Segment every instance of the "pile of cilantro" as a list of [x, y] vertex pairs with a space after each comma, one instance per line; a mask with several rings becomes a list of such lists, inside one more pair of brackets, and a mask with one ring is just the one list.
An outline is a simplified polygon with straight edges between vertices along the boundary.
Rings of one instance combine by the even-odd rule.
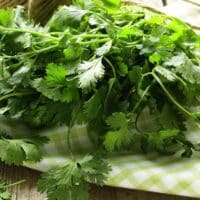
[[[106, 179], [110, 166], [104, 159], [109, 152], [118, 152], [125, 151], [130, 153], [135, 151], [136, 147], [144, 153], [157, 152], [163, 155], [171, 155], [177, 152], [186, 157], [190, 157], [194, 151], [199, 151], [199, 140], [194, 143], [189, 140], [186, 133], [187, 127], [185, 122], [189, 119], [192, 123], [198, 126], [200, 115], [197, 108], [200, 102], [200, 37], [189, 27], [178, 19], [150, 12], [131, 5], [122, 5], [116, 0], [91, 0], [87, 1], [76, 0], [73, 5], [60, 7], [44, 26], [34, 24], [25, 18], [24, 8], [19, 6], [15, 9], [0, 10], [0, 143], [0, 159], [6, 163], [19, 165], [26, 161], [38, 161], [42, 158], [41, 147], [49, 140], [38, 134], [42, 130], [66, 124], [69, 128], [67, 134], [69, 150], [72, 158], [72, 163], [53, 169], [43, 175], [38, 184], [39, 191], [46, 192], [49, 200], [83, 200], [88, 199], [88, 186], [87, 181], [102, 185]], [[86, 124], [89, 136], [96, 148], [96, 152], [77, 160], [70, 149], [70, 130], [76, 124]], [[144, 125], [142, 118], [145, 114], [149, 119], [148, 126]]]

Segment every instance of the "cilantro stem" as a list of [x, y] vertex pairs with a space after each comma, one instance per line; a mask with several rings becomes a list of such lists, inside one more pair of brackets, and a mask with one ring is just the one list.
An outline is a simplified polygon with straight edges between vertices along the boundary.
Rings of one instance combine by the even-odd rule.
[[12, 187], [23, 183], [27, 180], [24, 179], [19, 181], [18, 181], [14, 183], [12, 183], [8, 185], [5, 186], [5, 188]]
[[108, 38], [108, 36], [104, 34], [83, 34], [81, 35], [76, 35], [72, 37], [75, 38], [81, 38], [79, 37], [83, 38], [87, 38], [85, 39], [90, 38]]
[[6, 55], [0, 56], [0, 58], [8, 58], [6, 59], [18, 58], [26, 56], [32, 56], [36, 55], [40, 53], [47, 52], [51, 50], [56, 48], [58, 45], [54, 45], [52, 46], [38, 50], [36, 50], [29, 52], [21, 54], [13, 55], [14, 56]]
[[171, 100], [172, 103], [175, 103], [173, 104], [183, 112], [189, 116], [193, 118], [194, 118], [194, 117], [193, 113], [192, 113], [181, 105], [178, 101], [177, 103], [177, 99], [176, 101], [175, 99], [170, 93], [164, 85], [160, 79], [155, 73], [153, 70], [152, 74], [155, 79], [157, 82], [161, 87], [165, 93], [167, 97]]
[[77, 113], [78, 113], [80, 107], [79, 106], [81, 105], [78, 105], [77, 109], [74, 113], [74, 115], [72, 115], [72, 118], [69, 124], [67, 132], [67, 141], [68, 151], [71, 157], [72, 161], [75, 161], [76, 160], [74, 155], [72, 151], [70, 140], [70, 136], [71, 130], [75, 123]]
[[53, 41], [49, 39], [48, 40], [38, 41], [40, 42], [35, 42], [32, 44], [37, 45], [45, 43], [51, 42]]
[[29, 95], [34, 94], [36, 93], [30, 92], [25, 92], [27, 93], [23, 92], [15, 92], [17, 93], [12, 93], [5, 95], [1, 97], [0, 96], [0, 101], [2, 101], [11, 97], [17, 97]]
[[[96, 12], [90, 11], [88, 12], [90, 13], [97, 16], [102, 22], [105, 22], [111, 25], [113, 25], [112, 22], [113, 21], [111, 21], [107, 18], [101, 14]], [[104, 9], [104, 8], [103, 7], [103, 9]]]
[[89, 41], [81, 42], [77, 41], [76, 43], [82, 45], [87, 45], [97, 43], [102, 43], [110, 41], [110, 39], [108, 38], [104, 38], [106, 39], [98, 39]]
[[134, 113], [137, 109], [141, 103], [143, 99], [146, 95], [150, 89], [154, 82], [153, 80], [152, 83], [146, 87], [146, 88], [142, 94], [139, 100], [140, 101], [137, 101], [136, 105], [134, 107], [132, 112]]
[[151, 75], [152, 77], [152, 72], [148, 72], [148, 73], [143, 74], [138, 84], [138, 88], [141, 88], [143, 80], [144, 80], [144, 78]]
[[104, 59], [108, 64], [111, 68], [113, 73], [114, 78], [117, 79], [116, 71], [114, 66], [113, 65], [110, 61], [110, 60], [105, 57], [104, 58]]
[[72, 123], [70, 123], [67, 131], [67, 141], [68, 151], [72, 160], [74, 161], [75, 159], [73, 154], [72, 151], [70, 140], [70, 136], [72, 125], [73, 127]]
[[33, 31], [28, 29], [24, 29], [12, 28], [8, 28], [0, 26], [0, 31], [3, 30], [3, 31], [14, 32], [25, 33], [29, 33], [36, 36], [49, 38], [53, 40], [59, 41], [59, 38], [52, 36], [51, 35], [40, 32]]

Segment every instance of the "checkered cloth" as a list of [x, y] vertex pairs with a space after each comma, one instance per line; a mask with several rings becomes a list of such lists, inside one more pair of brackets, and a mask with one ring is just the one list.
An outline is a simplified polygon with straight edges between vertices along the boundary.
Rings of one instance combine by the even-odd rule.
[[[179, 195], [195, 197], [200, 197], [200, 155], [196, 154], [191, 158], [181, 158], [179, 154], [175, 155], [172, 157], [161, 157], [154, 154], [146, 155], [120, 154], [110, 156], [107, 160], [112, 166], [112, 171], [109, 175], [109, 178], [106, 184], [112, 186], [158, 192]], [[26, 163], [23, 165], [41, 171], [45, 171], [56, 166], [66, 164], [69, 160], [66, 135], [67, 131], [67, 127], [63, 127], [43, 133], [50, 138], [50, 143], [43, 148], [43, 153], [44, 159], [38, 163]], [[83, 126], [77, 126], [73, 128], [71, 135], [71, 145], [76, 156], [80, 157], [92, 151], [92, 144], [87, 136], [86, 128]], [[181, 14], [182, 18], [188, 19], [192, 20], [192, 24], [197, 23], [194, 25], [200, 25], [199, 18], [200, 20], [200, 12], [194, 12], [190, 10], [180, 8], [177, 12], [174, 12], [175, 16], [180, 15], [181, 10], [185, 13], [190, 13], [190, 15]], [[196, 142], [200, 140], [200, 130], [197, 130], [193, 127], [188, 127], [189, 131], [188, 137]], [[165, 13], [170, 13], [169, 10], [165, 9]], [[197, 15], [192, 17], [192, 14]]]
[[[196, 154], [191, 158], [181, 158], [179, 153], [171, 157], [166, 156], [162, 157], [155, 154], [141, 155], [128, 154], [114, 155], [110, 156], [107, 160], [112, 165], [112, 170], [109, 175], [109, 178], [106, 185], [133, 189], [137, 189], [172, 194], [189, 196], [194, 197], [200, 197], [200, 155]], [[46, 171], [56, 166], [65, 164], [70, 161], [68, 154], [68, 149], [66, 137], [67, 127], [63, 127], [43, 133], [42, 134], [50, 138], [50, 142], [42, 148], [44, 159], [38, 163], [24, 163], [25, 166], [41, 171]], [[71, 143], [72, 149], [77, 158], [81, 157], [93, 150], [93, 146], [87, 135], [86, 126], [77, 126], [72, 129], [71, 136]], [[200, 131], [195, 129], [195, 127], [187, 127], [191, 132], [187, 134], [190, 139], [194, 141], [200, 141]]]

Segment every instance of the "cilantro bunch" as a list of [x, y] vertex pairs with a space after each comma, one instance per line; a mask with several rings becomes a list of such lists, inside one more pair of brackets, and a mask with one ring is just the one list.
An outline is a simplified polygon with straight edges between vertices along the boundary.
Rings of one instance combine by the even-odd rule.
[[[185, 123], [189, 119], [198, 126], [200, 114], [197, 109], [200, 99], [200, 37], [189, 27], [178, 19], [150, 12], [134, 6], [120, 5], [120, 1], [106, 0], [102, 1], [98, 0], [89, 1], [75, 0], [74, 5], [60, 7], [45, 26], [36, 25], [26, 19], [23, 6], [15, 9], [0, 10], [0, 112], [3, 122], [0, 145], [3, 149], [0, 154], [0, 158], [7, 163], [21, 164], [24, 160], [41, 160], [40, 146], [48, 140], [38, 135], [39, 130], [66, 124], [69, 128], [67, 135], [70, 150], [70, 130], [76, 124], [86, 124], [89, 136], [98, 150], [105, 152], [122, 151], [133, 152], [138, 148], [144, 152], [156, 151], [163, 155], [170, 155], [180, 151], [183, 156], [190, 157], [194, 151], [199, 151], [198, 140], [196, 144], [190, 141], [185, 133], [187, 129]], [[102, 184], [110, 169], [107, 163], [101, 159], [99, 163], [95, 156], [87, 156], [80, 161], [75, 160], [71, 151], [73, 162], [61, 168], [56, 169], [45, 174], [39, 184], [40, 192], [47, 192], [49, 199], [79, 199], [87, 199], [87, 195], [76, 195], [86, 189], [85, 182], [89, 181]], [[5, 127], [5, 120], [9, 123], [26, 124], [26, 129], [18, 134]], [[148, 126], [144, 126], [143, 115], [148, 116]], [[9, 152], [18, 155], [13, 157]]]

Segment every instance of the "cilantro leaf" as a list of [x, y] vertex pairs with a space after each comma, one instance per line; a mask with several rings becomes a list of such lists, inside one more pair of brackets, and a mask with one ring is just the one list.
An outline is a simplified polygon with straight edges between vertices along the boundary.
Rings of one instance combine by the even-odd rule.
[[10, 191], [10, 189], [8, 188], [13, 187], [22, 183], [26, 181], [25, 180], [21, 180], [14, 183], [13, 183], [6, 185], [6, 183], [2, 180], [0, 180], [0, 199], [3, 200], [10, 200], [12, 199]]
[[194, 64], [193, 63], [187, 56], [183, 55], [184, 59], [183, 58], [184, 62], [182, 65], [177, 66], [176, 71], [177, 72], [181, 74], [184, 79], [193, 84], [197, 83], [198, 85], [200, 82], [200, 67]]
[[68, 81], [67, 80], [68, 71], [65, 66], [60, 66], [53, 64], [49, 64], [46, 69], [46, 75], [44, 79], [40, 78], [36, 79], [32, 82], [32, 86], [38, 91], [42, 93], [44, 96], [54, 100], [54, 101], [69, 102], [78, 99], [79, 96], [78, 91], [76, 87], [76, 80]]
[[180, 113], [176, 111], [175, 110], [175, 109], [168, 104], [166, 103], [163, 107], [162, 109], [159, 117], [159, 121], [164, 129], [168, 129], [175, 128], [182, 130], [186, 130], [185, 124], [185, 120], [181, 113]]
[[[41, 155], [40, 146], [41, 144], [42, 146], [43, 142], [38, 143], [34, 138], [26, 139], [10, 139], [2, 138], [0, 141], [0, 145], [1, 149], [0, 156], [1, 160], [5, 162], [7, 164], [12, 164], [19, 165], [23, 163], [23, 161], [38, 161], [41, 159]], [[42, 137], [39, 140], [46, 142]]]
[[119, 149], [124, 146], [126, 146], [131, 143], [131, 140], [129, 140], [129, 129], [128, 131], [125, 127], [124, 129], [122, 129], [115, 131], [111, 131], [107, 132], [106, 137], [105, 135], [104, 145], [107, 151], [115, 151], [113, 150]]
[[98, 117], [102, 111], [103, 107], [104, 97], [105, 96], [102, 90], [98, 90], [89, 100], [85, 102], [84, 107], [84, 113], [86, 114], [87, 118], [87, 119], [91, 120], [97, 118], [98, 118]]
[[129, 121], [127, 119], [124, 113], [114, 113], [106, 120], [108, 121], [106, 121], [109, 126], [113, 129], [116, 130], [121, 128], [125, 128], [126, 127], [127, 129]]
[[110, 41], [106, 43], [102, 46], [100, 47], [96, 50], [96, 55], [101, 57], [102, 56], [106, 54], [110, 51], [112, 46], [112, 42]]
[[52, 64], [48, 64], [46, 70], [46, 75], [45, 79], [46, 83], [50, 86], [57, 86], [61, 85], [61, 86], [65, 83], [67, 72], [68, 74], [68, 71], [65, 66], [59, 66], [55, 64], [51, 63]]
[[60, 8], [53, 16], [50, 20], [48, 24], [48, 27], [50, 27], [50, 29], [55, 31], [58, 30], [60, 31], [62, 28], [63, 32], [67, 27], [71, 26], [73, 27], [77, 27], [79, 24], [81, 20], [88, 12], [87, 10], [84, 10], [80, 8], [73, 6], [64, 6]]
[[119, 1], [121, 0], [103, 0], [103, 3], [108, 6], [112, 7], [116, 7], [119, 8], [121, 2]]
[[174, 73], [166, 68], [165, 68], [161, 66], [157, 66], [153, 69], [168, 80], [173, 82], [174, 81], [176, 80], [176, 77]]
[[127, 146], [132, 142], [133, 134], [131, 134], [130, 128], [129, 121], [124, 113], [113, 113], [106, 121], [107, 123], [113, 131], [109, 131], [107, 132], [105, 137], [104, 144], [105, 148], [109, 151], [112, 151], [116, 149], [119, 149], [124, 146]]
[[98, 58], [97, 58], [91, 61], [86, 61], [80, 64], [77, 70], [78, 70], [78, 75], [80, 88], [84, 89], [86, 90], [91, 88], [95, 86], [98, 80], [102, 79], [104, 75], [105, 71], [104, 66], [102, 63], [102, 57]]
[[88, 200], [88, 194], [87, 192], [88, 188], [88, 183], [85, 181], [90, 181], [97, 184], [102, 185], [106, 179], [107, 174], [110, 170], [110, 167], [105, 161], [97, 159], [95, 157], [88, 155], [90, 156], [86, 156], [77, 162], [72, 162], [63, 167], [60, 167], [53, 169], [46, 173], [42, 175], [42, 179], [38, 183], [38, 190], [43, 193], [43, 192], [47, 192], [48, 199], [51, 200], [55, 199], [62, 200], [71, 198], [81, 200]]
[[11, 24], [13, 17], [13, 9], [9, 8], [7, 9], [0, 9], [0, 25], [7, 27], [8, 26]]
[[164, 62], [164, 65], [168, 66], [172, 66], [177, 67], [183, 65], [185, 61], [184, 60], [184, 55], [183, 54], [180, 54], [176, 55], [172, 57], [168, 60]]
[[6, 183], [5, 185], [5, 181], [4, 183], [1, 179], [0, 182], [0, 199], [3, 200], [11, 200], [11, 195], [7, 188]]

